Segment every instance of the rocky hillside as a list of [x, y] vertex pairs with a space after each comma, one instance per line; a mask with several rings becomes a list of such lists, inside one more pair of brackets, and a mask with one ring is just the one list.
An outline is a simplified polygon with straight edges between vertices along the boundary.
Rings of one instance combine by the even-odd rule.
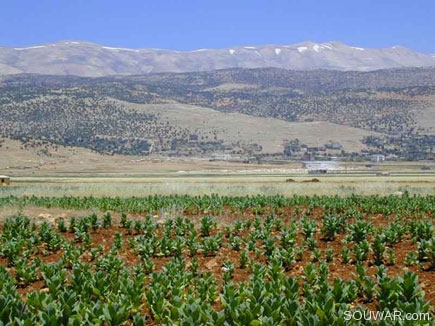
[[[190, 155], [228, 152], [248, 155], [264, 153], [266, 146], [282, 153], [286, 143], [298, 138], [297, 144], [310, 143], [316, 148], [332, 141], [343, 144], [352, 137], [352, 144], [342, 149], [362, 150], [368, 146], [381, 153], [390, 150], [392, 154], [423, 158], [432, 155], [435, 139], [432, 135], [435, 125], [435, 68], [407, 68], [362, 72], [351, 72], [320, 70], [308, 71], [291, 71], [277, 68], [245, 69], [234, 69], [194, 73], [171, 73], [93, 78], [72, 76], [18, 75], [0, 77], [0, 135], [21, 140], [30, 147], [41, 140], [55, 144], [87, 147], [100, 152], [144, 155], [157, 151], [175, 155]], [[319, 134], [319, 126], [325, 127]], [[310, 135], [320, 135], [314, 139]]]

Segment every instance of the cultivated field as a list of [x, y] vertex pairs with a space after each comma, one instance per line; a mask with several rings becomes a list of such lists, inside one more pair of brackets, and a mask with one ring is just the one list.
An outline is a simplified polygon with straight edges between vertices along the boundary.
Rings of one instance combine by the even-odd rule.
[[[0, 226], [0, 323], [12, 325], [64, 325], [68, 324], [127, 325], [364, 325], [430, 325], [434, 317], [435, 279], [434, 196], [412, 196], [406, 192], [399, 196], [276, 196], [225, 197], [219, 196], [159, 196], [121, 198], [8, 196], [0, 199], [1, 210], [16, 209]], [[395, 322], [391, 320], [363, 322], [348, 318], [366, 312], [400, 310], [402, 317], [414, 320]], [[45, 210], [52, 213], [33, 218], [24, 216], [30, 210]]]
[[[13, 325], [122, 325], [369, 325], [347, 317], [356, 312], [398, 310], [422, 321], [373, 323], [377, 325], [429, 325], [434, 318], [435, 282], [435, 243], [434, 238], [435, 174], [422, 172], [419, 165], [406, 163], [377, 165], [375, 170], [364, 168], [364, 164], [344, 167], [339, 174], [309, 175], [297, 165], [272, 166], [201, 161], [175, 162], [138, 161], [127, 164], [121, 156], [106, 166], [104, 157], [90, 171], [68, 172], [67, 163], [16, 176], [20, 170], [15, 170], [11, 185], [0, 188], [0, 324]], [[389, 176], [376, 176], [376, 171], [389, 171]]]

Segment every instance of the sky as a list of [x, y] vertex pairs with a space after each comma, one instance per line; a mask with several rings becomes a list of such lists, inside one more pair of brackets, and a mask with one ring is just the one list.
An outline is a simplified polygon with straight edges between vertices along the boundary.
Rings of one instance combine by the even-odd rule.
[[331, 41], [339, 41], [355, 46], [380, 48], [399, 45], [425, 53], [435, 53], [435, 0], [250, 0], [155, 0], [151, 1], [141, 0], [0, 0], [0, 46], [22, 47], [65, 40], [88, 41], [111, 46], [137, 48], [158, 48], [178, 50], [191, 50], [203, 48], [228, 48], [233, 46], [274, 44], [279, 45], [293, 44], [304, 41], [326, 42]]

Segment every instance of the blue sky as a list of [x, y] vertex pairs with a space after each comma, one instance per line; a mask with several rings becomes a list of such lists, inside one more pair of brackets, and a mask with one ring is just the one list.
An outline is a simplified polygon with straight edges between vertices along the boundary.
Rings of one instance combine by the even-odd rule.
[[435, 0], [300, 0], [296, 1], [272, 0], [231, 1], [227, 0], [156, 0], [152, 1], [128, 0], [121, 1], [109, 0], [0, 0], [0, 46], [26, 46], [63, 40], [73, 40], [88, 41], [114, 46], [138, 48], [150, 47], [180, 50], [188, 50], [202, 48], [221, 48], [242, 45], [291, 44], [307, 40], [322, 42], [336, 40], [352, 45], [367, 47], [385, 47], [400, 45], [426, 53], [435, 53]]

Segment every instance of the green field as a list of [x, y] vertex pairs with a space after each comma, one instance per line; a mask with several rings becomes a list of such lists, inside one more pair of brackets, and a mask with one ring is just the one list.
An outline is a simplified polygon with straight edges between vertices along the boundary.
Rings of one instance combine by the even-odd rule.
[[[0, 224], [0, 325], [7, 325], [303, 325], [432, 325], [434, 316], [435, 278], [434, 196], [412, 196], [406, 192], [401, 196], [260, 196], [227, 197], [218, 195], [193, 197], [187, 195], [114, 198], [79, 197], [0, 197], [1, 211], [13, 206], [19, 209]], [[357, 320], [359, 315], [372, 311], [387, 312], [398, 311], [409, 321], [394, 322], [390, 319], [365, 321]], [[60, 217], [45, 215], [36, 219], [23, 215], [37, 208], [69, 213]], [[108, 180], [99, 180], [107, 187]]]
[[[13, 177], [11, 185], [0, 187], [0, 325], [343, 325], [367, 325], [359, 321], [344, 319], [351, 313], [398, 310], [420, 319], [396, 325], [431, 325], [434, 317], [435, 277], [435, 228], [433, 223], [435, 207], [435, 176], [408, 169], [408, 173], [391, 172], [387, 177], [365, 173], [315, 175], [266, 171], [204, 173], [191, 171], [142, 174], [101, 173], [93, 177], [88, 175]], [[391, 325], [376, 320], [373, 325]]]

